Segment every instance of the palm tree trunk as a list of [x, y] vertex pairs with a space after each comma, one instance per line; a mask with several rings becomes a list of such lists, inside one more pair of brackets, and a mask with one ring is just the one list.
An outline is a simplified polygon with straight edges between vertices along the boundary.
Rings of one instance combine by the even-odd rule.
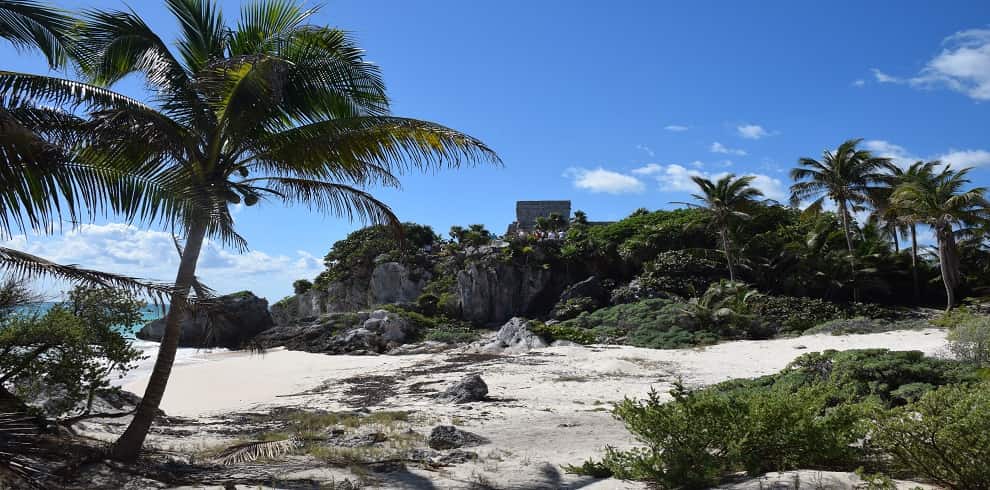
[[853, 300], [859, 302], [859, 289], [856, 280], [856, 264], [852, 239], [849, 227], [849, 214], [846, 201], [841, 199], [840, 204], [840, 211], [844, 233], [849, 254], [849, 258], [852, 275], [853, 287]]
[[156, 361], [143, 397], [136, 410], [130, 425], [110, 449], [111, 458], [121, 461], [132, 461], [136, 459], [154, 419], [164, 394], [176, 353], [181, 333], [180, 318], [182, 312], [186, 310], [186, 303], [189, 291], [195, 280], [195, 271], [207, 228], [205, 223], [195, 223], [190, 227], [186, 245], [181, 257], [169, 308], [166, 318], [166, 326], [160, 345]]
[[920, 284], [918, 268], [918, 248], [917, 239], [916, 224], [912, 223], [910, 227], [912, 244], [912, 253], [911, 260], [913, 285], [914, 301], [915, 305], [920, 304], [921, 295], [920, 288]]
[[720, 231], [721, 236], [723, 244], [723, 248], [726, 258], [730, 277], [730, 281], [735, 282], [735, 273], [731, 253], [731, 248], [727, 230], [723, 227]]
[[960, 281], [959, 274], [958, 258], [956, 254], [956, 246], [954, 238], [952, 234], [951, 226], [947, 225], [936, 225], [936, 233], [938, 240], [940, 269], [947, 296], [946, 312], [952, 310], [955, 304], [955, 289], [958, 285]]
[[900, 250], [899, 246], [898, 233], [898, 229], [892, 225], [888, 227], [888, 232], [891, 234], [895, 254], [899, 254]]

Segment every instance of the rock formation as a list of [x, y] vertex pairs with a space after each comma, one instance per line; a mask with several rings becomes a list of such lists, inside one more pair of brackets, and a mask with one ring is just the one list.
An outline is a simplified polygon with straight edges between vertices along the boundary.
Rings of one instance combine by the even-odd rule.
[[[244, 347], [251, 338], [271, 328], [275, 324], [268, 308], [268, 301], [249, 292], [245, 291], [216, 298], [212, 304], [199, 306], [192, 312], [186, 311], [181, 314], [180, 323], [182, 331], [179, 343], [180, 347], [212, 348], [221, 347], [234, 349]], [[165, 319], [161, 318], [148, 323], [135, 335], [140, 339], [159, 342], [165, 330]]]

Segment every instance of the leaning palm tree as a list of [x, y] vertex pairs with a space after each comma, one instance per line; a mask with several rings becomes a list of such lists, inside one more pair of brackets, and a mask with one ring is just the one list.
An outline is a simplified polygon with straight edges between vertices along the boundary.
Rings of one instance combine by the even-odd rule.
[[750, 215], [746, 211], [747, 207], [753, 204], [763, 193], [750, 185], [755, 178], [754, 176], [745, 176], [736, 178], [734, 174], [728, 174], [715, 182], [698, 176], [693, 176], [692, 180], [701, 188], [701, 194], [692, 194], [693, 198], [703, 204], [689, 203], [680, 203], [691, 207], [705, 210], [711, 217], [711, 223], [716, 229], [725, 255], [731, 282], [736, 282], [736, 277], [732, 251], [733, 247], [730, 232], [730, 226], [733, 221], [739, 219], [749, 219]]
[[[39, 102], [66, 106], [85, 114], [85, 124], [70, 129], [89, 138], [78, 158], [114, 168], [130, 168], [163, 184], [163, 190], [197, 204], [166, 213], [152, 206], [143, 207], [140, 217], [179, 223], [185, 240], [158, 356], [143, 398], [128, 428], [110, 450], [113, 457], [129, 461], [137, 457], [165, 390], [177, 348], [180, 331], [179, 319], [195, 281], [196, 264], [205, 239], [210, 235], [242, 249], [247, 245], [234, 229], [229, 207], [241, 203], [250, 207], [266, 199], [289, 204], [302, 203], [317, 211], [398, 226], [398, 221], [390, 208], [363, 189], [370, 185], [399, 186], [398, 174], [414, 169], [453, 167], [465, 162], [500, 162], [494, 152], [477, 139], [434, 123], [391, 116], [378, 67], [365, 61], [361, 50], [340, 30], [307, 24], [315, 10], [304, 10], [291, 1], [260, 1], [244, 5], [238, 23], [229, 25], [214, 2], [203, 0], [167, 0], [167, 7], [181, 25], [175, 54], [136, 12], [87, 11], [74, 54], [87, 82], [0, 71], [0, 92]], [[143, 75], [153, 96], [149, 105], [104, 88], [134, 73]]]
[[[946, 311], [951, 310], [955, 304], [955, 288], [959, 285], [961, 276], [959, 254], [956, 239], [957, 234], [966, 232], [969, 228], [984, 226], [990, 221], [990, 205], [985, 196], [988, 188], [980, 187], [963, 190], [971, 182], [966, 178], [969, 168], [956, 171], [947, 166], [939, 172], [930, 174], [923, 180], [905, 183], [897, 188], [892, 198], [897, 205], [909, 210], [915, 221], [931, 226], [935, 233], [938, 246], [939, 265], [947, 297]], [[954, 226], [962, 227], [958, 230], [954, 230]]]
[[[792, 169], [791, 178], [797, 182], [791, 186], [791, 203], [795, 206], [809, 199], [816, 199], [809, 205], [808, 210], [819, 211], [827, 198], [835, 203], [838, 209], [846, 241], [851, 269], [855, 276], [856, 263], [851, 228], [852, 212], [862, 209], [862, 205], [868, 201], [870, 189], [884, 180], [885, 172], [893, 168], [889, 159], [874, 156], [868, 151], [856, 148], [863, 139], [854, 139], [843, 142], [835, 151], [825, 150], [821, 161], [810, 158], [799, 158], [799, 167]], [[854, 301], [859, 299], [858, 286], [853, 288]]]

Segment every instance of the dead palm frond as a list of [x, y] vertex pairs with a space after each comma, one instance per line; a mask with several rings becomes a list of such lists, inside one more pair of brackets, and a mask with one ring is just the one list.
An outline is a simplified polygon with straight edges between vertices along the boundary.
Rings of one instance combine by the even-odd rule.
[[213, 462], [222, 465], [230, 465], [259, 460], [260, 459], [276, 459], [302, 446], [302, 442], [294, 437], [282, 440], [270, 441], [250, 442], [236, 445], [226, 448], [213, 458]]

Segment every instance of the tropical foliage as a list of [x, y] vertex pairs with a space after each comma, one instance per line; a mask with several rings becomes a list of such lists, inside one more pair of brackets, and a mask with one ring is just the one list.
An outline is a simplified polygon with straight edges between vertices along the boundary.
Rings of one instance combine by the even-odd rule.
[[986, 441], [986, 417], [990, 408], [985, 382], [980, 384], [975, 368], [953, 361], [929, 358], [918, 352], [894, 352], [883, 350], [844, 351], [804, 354], [778, 374], [755, 379], [732, 380], [708, 388], [691, 391], [676, 383], [668, 399], [655, 392], [643, 400], [625, 399], [612, 410], [642, 445], [631, 449], [607, 448], [602, 461], [589, 461], [570, 470], [581, 473], [649, 481], [661, 488], [710, 488], [740, 471], [752, 475], [803, 468], [848, 471], [863, 467], [901, 477], [929, 478], [949, 488], [988, 488], [990, 477], [978, 462], [989, 456]]

